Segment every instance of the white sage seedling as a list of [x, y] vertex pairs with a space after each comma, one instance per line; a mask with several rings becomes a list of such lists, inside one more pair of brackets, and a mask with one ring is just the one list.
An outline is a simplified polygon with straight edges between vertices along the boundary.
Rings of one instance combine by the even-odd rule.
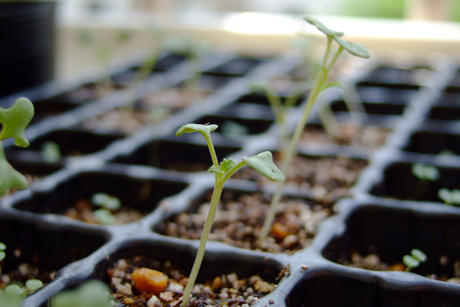
[[96, 206], [100, 207], [100, 209], [94, 210], [93, 213], [94, 217], [102, 224], [108, 225], [113, 224], [117, 221], [117, 217], [112, 213], [118, 211], [121, 207], [121, 201], [117, 197], [109, 195], [105, 193], [97, 193], [92, 195], [91, 200], [92, 204]]
[[[329, 74], [340, 55], [344, 50], [355, 56], [368, 59], [370, 55], [364, 46], [341, 39], [344, 33], [331, 30], [317, 20], [311, 17], [304, 17], [304, 20], [314, 26], [320, 31], [326, 35], [327, 39], [327, 47], [322, 61], [306, 103], [302, 116], [296, 126], [285, 155], [282, 162], [282, 171], [285, 175], [289, 168], [298, 143], [314, 104], [320, 94], [327, 89], [336, 86], [341, 86], [337, 82], [329, 81]], [[277, 190], [272, 199], [259, 240], [259, 245], [262, 245], [270, 230], [277, 210], [277, 207], [282, 195], [282, 189], [284, 184], [282, 182], [278, 184]], [[333, 50], [333, 41], [337, 44], [338, 48]]]
[[187, 306], [188, 301], [197, 277], [204, 255], [207, 239], [212, 226], [213, 221], [221, 195], [224, 185], [233, 174], [247, 164], [252, 168], [269, 179], [275, 181], [284, 181], [284, 174], [273, 164], [272, 154], [267, 151], [251, 157], [243, 157], [241, 162], [237, 163], [232, 159], [225, 159], [219, 163], [211, 138], [211, 132], [216, 130], [218, 126], [214, 124], [210, 125], [192, 124], [186, 124], [179, 128], [175, 135], [178, 136], [184, 133], [189, 133], [198, 132], [202, 134], [207, 144], [211, 157], [213, 165], [207, 171], [215, 174], [215, 184], [211, 200], [209, 212], [205, 223], [195, 261], [184, 292], [181, 306]]
[[419, 266], [421, 262], [426, 262], [427, 258], [426, 254], [425, 254], [421, 251], [418, 249], [412, 249], [410, 255], [407, 255], [403, 256], [403, 262], [406, 266], [405, 272], [406, 271], [407, 272], [414, 268], [418, 267]]

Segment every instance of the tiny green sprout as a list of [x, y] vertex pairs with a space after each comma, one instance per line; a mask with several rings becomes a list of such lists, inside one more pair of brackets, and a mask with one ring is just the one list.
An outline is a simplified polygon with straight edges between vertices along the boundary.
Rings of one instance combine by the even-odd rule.
[[41, 148], [41, 156], [43, 160], [50, 163], [54, 163], [58, 162], [61, 158], [61, 153], [59, 145], [57, 143], [50, 141], [44, 142]]
[[191, 133], [198, 132], [202, 134], [207, 144], [211, 157], [212, 165], [207, 172], [215, 174], [215, 183], [208, 214], [201, 237], [199, 247], [183, 296], [181, 306], [187, 306], [188, 301], [197, 277], [204, 255], [207, 239], [211, 229], [213, 221], [224, 185], [227, 181], [234, 173], [247, 164], [261, 174], [271, 180], [276, 181], [282, 181], [285, 179], [283, 174], [273, 162], [272, 154], [267, 151], [251, 157], [243, 157], [241, 162], [237, 163], [234, 159], [225, 159], [219, 163], [211, 138], [211, 133], [219, 127], [214, 124], [209, 125], [195, 124], [185, 124], [176, 131], [176, 137], [184, 133]]
[[115, 211], [119, 210], [121, 207], [121, 202], [118, 197], [107, 195], [109, 194], [103, 193], [96, 193], [92, 195], [91, 200], [91, 201], [94, 205], [102, 207], [108, 210]]
[[440, 176], [440, 172], [439, 171], [435, 166], [427, 164], [418, 163], [414, 163], [411, 168], [411, 172], [412, 172], [414, 176], [421, 180], [437, 181], [438, 180]]
[[28, 292], [35, 291], [43, 287], [44, 286], [42, 281], [37, 279], [30, 279], [28, 280], [27, 280], [25, 285]]
[[111, 302], [111, 292], [108, 286], [104, 283], [100, 281], [96, 280], [92, 280], [85, 283], [79, 287], [73, 290], [68, 290], [60, 293], [53, 297], [51, 301], [51, 307], [110, 307], [114, 306]]
[[93, 212], [93, 216], [102, 224], [110, 225], [115, 223], [118, 219], [111, 213], [120, 209], [121, 207], [121, 201], [117, 197], [109, 195], [105, 193], [97, 193], [92, 195], [91, 202], [95, 205], [102, 208], [94, 211]]
[[[309, 17], [304, 17], [304, 20], [317, 28], [321, 32], [325, 34], [327, 39], [327, 46], [319, 69], [318, 70], [300, 119], [297, 123], [286, 150], [283, 154], [283, 160], [281, 169], [283, 173], [287, 173], [296, 150], [298, 143], [307, 123], [311, 111], [320, 94], [327, 89], [340, 85], [335, 81], [329, 81], [329, 75], [331, 70], [344, 50], [355, 56], [367, 59], [371, 56], [364, 46], [359, 44], [347, 41], [341, 38], [345, 34], [328, 28], [315, 18]], [[282, 195], [282, 190], [284, 183], [280, 182], [272, 199], [270, 205], [258, 242], [261, 246], [268, 235], [273, 223], [277, 208]], [[333, 41], [338, 45], [336, 49], [333, 48]]]
[[446, 203], [446, 204], [460, 206], [460, 190], [458, 189], [449, 190], [445, 188], [440, 188], [442, 189], [438, 190], [438, 197]]
[[416, 184], [415, 189], [414, 195], [415, 199], [419, 200], [423, 199], [425, 194], [428, 181], [433, 181], [431, 182], [437, 181], [440, 177], [440, 172], [435, 166], [427, 164], [419, 163], [414, 163], [411, 168], [411, 171], [414, 176], [419, 179]]
[[412, 249], [410, 255], [407, 255], [403, 256], [403, 262], [406, 266], [406, 270], [407, 272], [414, 268], [418, 267], [419, 266], [421, 262], [426, 262], [427, 258], [426, 254], [421, 251], [418, 249]]
[[5, 244], [0, 242], [0, 261], [3, 261], [5, 259], [6, 255], [5, 250], [6, 250], [6, 246]]

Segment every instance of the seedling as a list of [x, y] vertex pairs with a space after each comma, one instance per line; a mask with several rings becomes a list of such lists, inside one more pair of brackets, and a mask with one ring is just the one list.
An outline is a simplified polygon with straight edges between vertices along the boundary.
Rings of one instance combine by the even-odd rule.
[[410, 255], [407, 255], [403, 256], [403, 262], [406, 266], [406, 270], [404, 271], [408, 272], [413, 269], [419, 266], [421, 262], [426, 262], [427, 258], [426, 254], [425, 254], [421, 251], [418, 249], [412, 249]]
[[224, 186], [227, 181], [234, 173], [247, 164], [252, 168], [269, 179], [275, 181], [284, 181], [284, 174], [273, 164], [272, 154], [267, 151], [251, 157], [243, 157], [241, 162], [237, 163], [232, 159], [225, 159], [219, 164], [217, 156], [211, 138], [211, 132], [216, 130], [218, 126], [214, 124], [209, 125], [193, 124], [186, 124], [179, 128], [176, 133], [176, 137], [184, 133], [189, 133], [198, 132], [202, 134], [207, 144], [211, 157], [213, 165], [207, 171], [215, 174], [215, 184], [211, 200], [210, 207], [201, 238], [198, 251], [185, 289], [182, 301], [181, 306], [187, 306], [188, 301], [197, 277], [204, 255], [207, 239], [210, 231], [220, 198]]
[[54, 163], [58, 162], [61, 158], [61, 153], [59, 145], [56, 143], [51, 141], [47, 141], [42, 145], [41, 150], [41, 155], [43, 160], [50, 163]]
[[73, 290], [68, 290], [56, 295], [52, 299], [51, 307], [110, 307], [114, 306], [111, 302], [110, 296], [111, 292], [105, 283], [97, 280], [93, 280], [85, 283], [79, 287]]
[[445, 188], [441, 188], [438, 192], [438, 197], [442, 200], [447, 204], [451, 205], [460, 206], [460, 190], [458, 189], [449, 190]]
[[34, 115], [34, 107], [30, 100], [26, 98], [18, 98], [15, 102], [9, 109], [0, 108], [0, 122], [3, 126], [3, 127], [0, 133], [0, 196], [10, 189], [15, 188], [20, 189], [24, 189], [29, 186], [25, 177], [14, 169], [7, 161], [5, 155], [1, 141], [11, 137], [15, 139], [15, 145], [22, 147], [29, 147], [29, 142], [25, 136], [25, 130]]
[[[352, 55], [363, 58], [369, 58], [370, 55], [364, 46], [341, 39], [344, 33], [331, 30], [314, 18], [309, 17], [305, 17], [304, 20], [316, 27], [321, 32], [325, 34], [327, 38], [327, 47], [322, 61], [306, 103], [301, 119], [297, 123], [282, 163], [282, 172], [287, 174], [299, 140], [304, 129], [314, 104], [320, 94], [327, 89], [332, 87], [339, 86], [338, 82], [329, 81], [329, 74], [341, 53], [345, 50]], [[270, 231], [277, 209], [277, 207], [282, 195], [283, 182], [278, 183], [276, 192], [273, 197], [259, 239], [259, 243], [261, 246]], [[332, 45], [334, 41], [339, 47], [332, 53]]]
[[440, 176], [440, 172], [435, 166], [427, 164], [418, 163], [414, 163], [411, 168], [412, 173], [418, 180], [415, 189], [415, 196], [414, 194], [415, 199], [423, 199], [428, 181], [432, 181], [433, 182], [438, 180]]
[[113, 196], [103, 193], [95, 193], [91, 198], [91, 202], [95, 205], [102, 208], [94, 211], [93, 210], [93, 215], [98, 219], [101, 224], [106, 224], [108, 225], [116, 223], [117, 218], [111, 213], [118, 210], [121, 208], [121, 201], [117, 197]]

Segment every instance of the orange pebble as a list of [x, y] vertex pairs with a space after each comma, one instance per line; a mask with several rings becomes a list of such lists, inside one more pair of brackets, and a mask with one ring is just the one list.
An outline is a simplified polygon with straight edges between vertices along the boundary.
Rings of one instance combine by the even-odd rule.
[[137, 269], [133, 271], [132, 275], [132, 279], [134, 287], [140, 292], [144, 292], [151, 293], [158, 295], [165, 290], [168, 284], [169, 279], [164, 273], [154, 270], [146, 268], [140, 268], [142, 269]]
[[397, 263], [389, 267], [388, 271], [405, 271], [406, 267], [403, 263]]
[[275, 222], [272, 227], [272, 233], [275, 239], [279, 240], [283, 240], [286, 236], [290, 234], [288, 230], [282, 223], [276, 222]]

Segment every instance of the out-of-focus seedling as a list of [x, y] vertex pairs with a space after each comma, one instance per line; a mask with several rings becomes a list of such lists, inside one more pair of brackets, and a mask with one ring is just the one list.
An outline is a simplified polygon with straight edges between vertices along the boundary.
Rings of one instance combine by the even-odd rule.
[[118, 211], [121, 207], [121, 201], [117, 197], [113, 196], [103, 193], [97, 193], [92, 195], [91, 202], [95, 205], [102, 208], [94, 211], [93, 212], [94, 217], [102, 224], [110, 225], [115, 223], [117, 219], [113, 214], [113, 212]]
[[202, 134], [207, 144], [211, 157], [213, 165], [207, 171], [215, 174], [215, 184], [211, 200], [210, 207], [201, 238], [199, 247], [183, 296], [181, 306], [187, 306], [188, 301], [197, 277], [204, 255], [207, 239], [210, 232], [223, 188], [228, 179], [237, 171], [246, 165], [246, 164], [267, 178], [274, 181], [284, 181], [284, 174], [273, 164], [272, 154], [267, 151], [251, 157], [243, 157], [241, 162], [237, 163], [232, 159], [225, 159], [219, 163], [211, 138], [211, 132], [216, 130], [219, 126], [215, 125], [187, 124], [179, 128], [175, 136], [179, 136], [184, 133], [191, 133], [198, 132]]
[[[333, 67], [340, 55], [344, 50], [352, 55], [363, 58], [369, 58], [370, 55], [364, 46], [341, 39], [344, 33], [335, 31], [328, 28], [316, 19], [309, 17], [305, 17], [304, 20], [317, 28], [321, 32], [325, 34], [327, 38], [327, 45], [321, 65], [317, 72], [316, 77], [304, 108], [302, 116], [298, 122], [290, 139], [288, 147], [282, 161], [282, 172], [287, 173], [296, 150], [297, 146], [314, 104], [320, 94], [324, 91], [332, 87], [340, 86], [337, 82], [329, 80], [329, 75]], [[271, 229], [278, 205], [282, 195], [282, 189], [284, 184], [282, 182], [278, 184], [277, 190], [272, 199], [259, 239], [259, 245], [262, 245]], [[333, 50], [333, 41], [339, 46]]]
[[427, 258], [426, 254], [421, 251], [418, 249], [412, 249], [410, 255], [407, 255], [403, 256], [403, 262], [406, 266], [406, 270], [404, 271], [408, 272], [413, 269], [419, 266], [421, 262], [426, 262]]
[[22, 147], [29, 147], [29, 142], [25, 136], [25, 129], [30, 122], [34, 115], [34, 109], [33, 105], [29, 99], [23, 97], [16, 100], [14, 104], [8, 109], [0, 108], [0, 122], [3, 126], [0, 135], [0, 196], [2, 195], [11, 188], [24, 189], [29, 186], [25, 177], [14, 169], [7, 161], [5, 155], [1, 141], [2, 141], [8, 138], [15, 138], [15, 145]]
[[442, 189], [438, 190], [438, 197], [442, 200], [447, 204], [451, 205], [460, 206], [460, 191], [459, 189], [455, 189], [451, 190], [444, 188], [440, 188]]
[[59, 145], [56, 142], [48, 141], [42, 145], [41, 150], [41, 156], [43, 160], [50, 163], [54, 163], [58, 162], [61, 158], [61, 153]]
[[411, 168], [412, 173], [418, 180], [415, 189], [414, 197], [416, 200], [420, 200], [424, 199], [426, 187], [429, 181], [436, 182], [440, 177], [440, 172], [435, 166], [427, 164], [419, 163], [414, 163]]
[[110, 307], [114, 306], [111, 301], [111, 291], [108, 286], [104, 283], [100, 281], [96, 280], [86, 282], [79, 287], [73, 290], [68, 290], [58, 294], [52, 298], [51, 306], [54, 307]]

